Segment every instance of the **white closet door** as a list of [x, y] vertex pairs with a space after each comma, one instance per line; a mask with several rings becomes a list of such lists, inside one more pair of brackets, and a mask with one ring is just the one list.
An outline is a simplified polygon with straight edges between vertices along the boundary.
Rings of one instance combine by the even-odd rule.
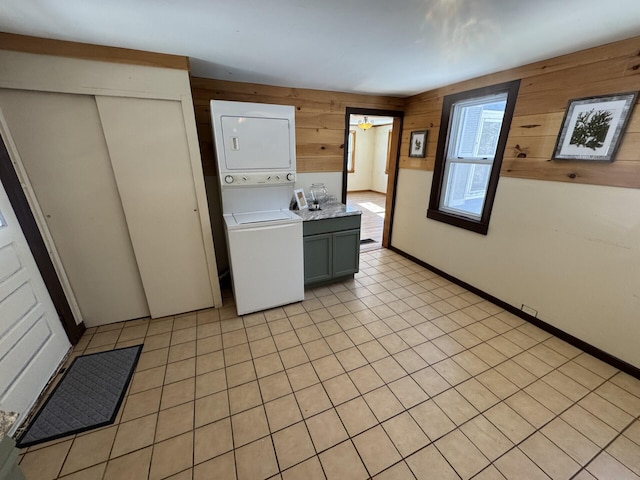
[[28, 177], [46, 221], [87, 327], [148, 316], [149, 312], [115, 180], [95, 100], [92, 96], [0, 89], [0, 103]]
[[194, 184], [194, 180], [181, 103], [177, 101], [107, 97], [96, 97], [98, 108], [129, 230], [152, 318], [214, 306], [214, 302]]

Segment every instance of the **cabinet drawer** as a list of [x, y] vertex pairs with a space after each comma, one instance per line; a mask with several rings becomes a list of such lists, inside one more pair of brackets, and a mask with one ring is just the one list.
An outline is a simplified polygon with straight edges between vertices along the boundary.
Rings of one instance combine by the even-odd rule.
[[303, 236], [334, 232], [339, 231], [356, 229], [360, 228], [361, 215], [350, 215], [348, 216], [317, 220], [305, 221], [303, 224]]

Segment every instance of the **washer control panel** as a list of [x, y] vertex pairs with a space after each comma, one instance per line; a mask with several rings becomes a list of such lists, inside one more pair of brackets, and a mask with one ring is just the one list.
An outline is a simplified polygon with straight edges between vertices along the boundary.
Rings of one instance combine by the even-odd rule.
[[221, 183], [222, 187], [241, 186], [259, 186], [276, 185], [291, 184], [295, 182], [296, 178], [295, 172], [288, 172], [253, 173], [241, 173], [225, 174]]

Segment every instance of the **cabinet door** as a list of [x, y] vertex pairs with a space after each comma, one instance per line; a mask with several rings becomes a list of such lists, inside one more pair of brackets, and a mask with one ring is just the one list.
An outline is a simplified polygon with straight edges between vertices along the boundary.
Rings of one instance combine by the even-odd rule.
[[309, 236], [303, 238], [304, 242], [304, 281], [305, 285], [311, 283], [327, 280], [332, 277], [332, 265], [333, 235], [329, 233]]
[[345, 231], [333, 233], [333, 276], [336, 277], [353, 274], [359, 271], [359, 253], [360, 229]]

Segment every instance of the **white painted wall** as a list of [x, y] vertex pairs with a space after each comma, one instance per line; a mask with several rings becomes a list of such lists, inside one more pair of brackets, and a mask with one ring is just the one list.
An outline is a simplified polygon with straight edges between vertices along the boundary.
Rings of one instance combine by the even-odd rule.
[[426, 218], [426, 214], [432, 179], [432, 172], [401, 169], [399, 173], [393, 231], [392, 245], [518, 308], [524, 303], [538, 311], [538, 318], [635, 366], [640, 367], [640, 210], [640, 190], [506, 178], [500, 178], [488, 234], [484, 236]]
[[371, 190], [381, 193], [386, 194], [388, 176], [385, 172], [387, 157], [389, 137], [389, 133], [392, 129], [393, 125], [384, 125], [375, 128], [375, 148], [371, 176]]
[[356, 132], [355, 151], [355, 167], [353, 173], [348, 173], [347, 188], [348, 191], [366, 191], [371, 189], [371, 185], [373, 162], [375, 152], [376, 126], [364, 131], [359, 128], [351, 128]]
[[387, 150], [388, 132], [392, 129], [392, 125], [382, 125], [365, 131], [355, 128], [356, 134], [355, 167], [355, 171], [348, 174], [348, 180], [347, 191], [366, 191], [371, 190], [386, 194], [387, 178], [387, 174], [384, 173], [386, 164]]

